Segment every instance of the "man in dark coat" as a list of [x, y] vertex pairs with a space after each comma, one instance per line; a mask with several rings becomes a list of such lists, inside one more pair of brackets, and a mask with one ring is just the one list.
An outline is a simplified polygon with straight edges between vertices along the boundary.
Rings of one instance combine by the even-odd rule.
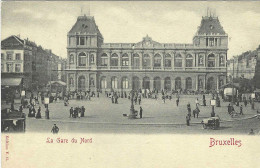
[[143, 110], [141, 106], [140, 105], [140, 110], [139, 115], [140, 113], [140, 118], [142, 118], [142, 116]]
[[48, 108], [46, 108], [45, 113], [45, 118], [48, 119], [49, 119], [49, 112]]
[[243, 115], [243, 106], [241, 104], [240, 109], [240, 115]]
[[179, 103], [179, 98], [177, 98], [176, 100], [176, 104], [178, 107]]
[[190, 103], [187, 104], [188, 116], [191, 117], [191, 108]]
[[186, 123], [188, 127], [190, 124], [190, 118], [188, 114], [186, 117]]
[[71, 107], [70, 112], [70, 117], [73, 117], [73, 107]]
[[81, 117], [84, 117], [85, 110], [84, 106], [82, 106], [81, 111]]
[[51, 132], [54, 134], [58, 134], [59, 130], [59, 129], [56, 125], [55, 123], [54, 126], [52, 128]]

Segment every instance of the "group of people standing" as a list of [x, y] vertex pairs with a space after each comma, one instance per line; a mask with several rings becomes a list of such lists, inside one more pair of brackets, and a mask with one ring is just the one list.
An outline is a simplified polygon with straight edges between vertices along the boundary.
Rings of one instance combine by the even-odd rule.
[[70, 119], [71, 117], [74, 118], [78, 118], [86, 116], [85, 115], [85, 109], [83, 105], [80, 109], [80, 107], [74, 107], [76, 108], [71, 107], [70, 110]]

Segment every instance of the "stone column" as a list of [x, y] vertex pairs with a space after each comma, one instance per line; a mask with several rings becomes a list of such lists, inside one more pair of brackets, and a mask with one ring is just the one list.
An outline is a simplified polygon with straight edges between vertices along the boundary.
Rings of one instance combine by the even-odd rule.
[[207, 89], [206, 86], [207, 86], [206, 83], [206, 76], [205, 74], [203, 85], [204, 83], [204, 88], [202, 89]]
[[219, 90], [219, 75], [217, 75], [216, 82], [216, 89]]
[[174, 70], [175, 58], [175, 53], [174, 51], [172, 58], [171, 56], [171, 61], [172, 65], [171, 65], [173, 70]]
[[183, 59], [182, 66], [183, 64], [183, 69], [187, 68], [186, 67], [186, 54], [185, 52]]
[[164, 67], [165, 61], [165, 52], [162, 53], [161, 65], [161, 69], [165, 69], [165, 65]]
[[143, 52], [142, 51], [139, 58], [140, 64], [139, 62], [140, 66], [139, 64], [139, 69], [141, 69], [142, 71], [143, 67]]
[[77, 73], [73, 74], [75, 75], [74, 81], [75, 85], [74, 86], [75, 90], [78, 90], [78, 84]]
[[140, 88], [143, 89], [143, 78], [141, 76], [139, 79]]
[[108, 69], [110, 69], [111, 57], [111, 50], [108, 55]]
[[186, 78], [181, 78], [181, 82], [182, 90], [186, 89]]
[[68, 92], [70, 89], [69, 90], [70, 86], [70, 79], [69, 81], [70, 77], [68, 72], [66, 75], [67, 77], [66, 83], [67, 81], [67, 87], [66, 88]]
[[175, 79], [171, 79], [171, 89], [174, 89], [175, 91]]
[[[129, 52], [131, 53], [127, 55], [129, 55], [129, 69], [132, 69], [132, 62], [133, 52]], [[132, 88], [131, 87], [131, 89], [132, 89]]]
[[195, 90], [198, 90], [198, 86], [199, 76], [197, 76], [199, 75], [195, 76]]
[[150, 78], [150, 90], [152, 91], [154, 88], [154, 82], [153, 78]]
[[155, 68], [154, 67], [154, 52], [152, 53], [151, 64], [151, 69]]
[[165, 89], [164, 86], [164, 82], [165, 82], [164, 78], [161, 78], [161, 89]]
[[118, 64], [120, 70], [121, 68], [121, 62], [122, 52], [119, 52], [118, 55]]

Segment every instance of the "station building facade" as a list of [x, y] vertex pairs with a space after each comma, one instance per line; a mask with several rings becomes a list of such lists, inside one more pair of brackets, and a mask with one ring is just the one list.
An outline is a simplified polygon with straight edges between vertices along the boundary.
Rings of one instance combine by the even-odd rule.
[[170, 90], [190, 90], [194, 91], [217, 90], [226, 83], [227, 67], [228, 36], [221, 25], [218, 17], [206, 16], [202, 18], [201, 23], [193, 39], [191, 44], [163, 43], [156, 42], [149, 36], [144, 37], [141, 42], [133, 43], [103, 43], [103, 37], [96, 24], [93, 16], [79, 16], [76, 22], [67, 35], [67, 86], [67, 91], [107, 90], [126, 91], [142, 89], [159, 90], [165, 89]]

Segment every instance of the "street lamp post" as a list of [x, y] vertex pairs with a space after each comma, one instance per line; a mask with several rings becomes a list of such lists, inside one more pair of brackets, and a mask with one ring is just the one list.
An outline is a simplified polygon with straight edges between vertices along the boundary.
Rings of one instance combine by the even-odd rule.
[[232, 104], [234, 104], [234, 69], [235, 57], [233, 57], [233, 70], [232, 75], [233, 73], [232, 78]]
[[[136, 119], [136, 116], [134, 106], [134, 102], [133, 104], [134, 99], [133, 101], [134, 95], [133, 86], [132, 87], [132, 88], [130, 92], [131, 92], [131, 100], [130, 113], [128, 117], [130, 119]], [[132, 57], [134, 52], [135, 47], [133, 44], [132, 49], [133, 51], [130, 61], [132, 61]], [[131, 65], [132, 67], [132, 64]], [[133, 85], [133, 82], [132, 84]]]

